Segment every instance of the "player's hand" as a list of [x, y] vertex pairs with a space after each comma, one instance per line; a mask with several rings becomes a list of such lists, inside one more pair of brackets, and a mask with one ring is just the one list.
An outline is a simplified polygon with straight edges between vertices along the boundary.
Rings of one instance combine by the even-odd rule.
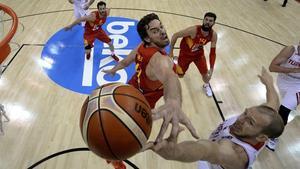
[[71, 30], [72, 28], [73, 27], [69, 25], [65, 27], [64, 30], [67, 31]]
[[261, 75], [259, 75], [257, 76], [261, 79], [260, 80], [264, 85], [273, 84], [273, 77], [269, 74], [271, 73], [268, 73], [266, 69], [264, 68], [266, 67], [262, 67]]
[[163, 139], [165, 133], [170, 123], [172, 124], [171, 134], [170, 135], [169, 140], [174, 140], [177, 136], [180, 131], [180, 127], [179, 124], [181, 124], [185, 125], [192, 135], [193, 137], [198, 139], [199, 137], [196, 131], [191, 122], [186, 115], [181, 109], [181, 105], [177, 102], [179, 101], [168, 99], [165, 104], [161, 106], [156, 109], [152, 110], [152, 119], [155, 120], [163, 118], [163, 123], [156, 139], [156, 142], [161, 142]]
[[74, 0], [67, 0], [70, 2], [68, 3], [74, 4]]
[[156, 142], [149, 142], [143, 147], [142, 151], [149, 150], [151, 150], [155, 152], [161, 156], [162, 157], [166, 159], [167, 159], [175, 155], [176, 155], [176, 146], [178, 146], [177, 141], [178, 136], [180, 132], [184, 130], [184, 128], [180, 126], [179, 131], [176, 136], [177, 137], [172, 138], [170, 137], [158, 143]]
[[106, 69], [108, 70], [103, 70], [101, 71], [107, 74], [111, 74], [113, 77], [115, 74], [117, 72], [112, 69]]

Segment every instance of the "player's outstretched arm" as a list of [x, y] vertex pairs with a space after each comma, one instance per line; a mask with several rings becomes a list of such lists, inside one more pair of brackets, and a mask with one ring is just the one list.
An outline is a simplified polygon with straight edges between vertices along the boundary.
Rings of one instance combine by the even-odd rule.
[[124, 68], [128, 66], [133, 62], [135, 61], [135, 57], [137, 53], [137, 49], [133, 49], [135, 50], [132, 50], [128, 56], [124, 59], [117, 63], [118, 64], [111, 69], [105, 70], [102, 71], [105, 73], [106, 73], [110, 74], [114, 76], [117, 71]]
[[216, 58], [216, 47], [218, 36], [217, 38], [217, 34], [214, 30], [211, 42], [211, 45], [209, 57], [210, 68], [209, 72], [210, 76], [210, 78], [213, 72]]
[[293, 54], [294, 50], [295, 50], [293, 46], [288, 46], [284, 48], [280, 51], [280, 52], [272, 61], [269, 67], [270, 72], [287, 73], [300, 73], [300, 68], [288, 68], [281, 66], [280, 65], [288, 60], [289, 57]]
[[174, 47], [176, 43], [178, 38], [180, 38], [190, 36], [194, 37], [195, 36], [197, 31], [197, 27], [196, 26], [192, 26], [192, 27], [187, 28], [178, 32], [174, 33], [171, 39], [170, 46], [170, 57], [172, 58], [174, 57], [173, 53]]
[[263, 66], [262, 68], [261, 75], [258, 75], [258, 78], [259, 76], [261, 82], [265, 85], [267, 93], [266, 91], [266, 94], [267, 102], [264, 104], [272, 108], [277, 111], [278, 111], [280, 104], [280, 102], [279, 97], [277, 93], [274, 85], [273, 78], [267, 71]]
[[64, 28], [66, 31], [71, 30], [73, 26], [74, 26], [84, 21], [95, 21], [96, 18], [94, 14], [93, 13], [87, 16], [84, 16], [77, 19], [69, 25]]
[[182, 102], [181, 87], [178, 77], [174, 72], [172, 68], [173, 68], [173, 63], [169, 57], [165, 56], [158, 52], [153, 55], [153, 56], [150, 60], [147, 66], [146, 71], [147, 76], [152, 80], [159, 80], [163, 84], [164, 92], [164, 96], [165, 104], [159, 107], [153, 111], [153, 120], [162, 118], [164, 120], [159, 133], [157, 137], [156, 141], [161, 141], [170, 123], [172, 123], [171, 137], [175, 137], [179, 130], [179, 125], [180, 123], [186, 126], [191, 133], [195, 138], [199, 138], [194, 127], [191, 122], [182, 110], [181, 107]]
[[204, 140], [192, 141], [185, 141], [178, 144], [167, 140], [163, 140], [162, 142], [155, 144], [155, 146], [153, 142], [147, 144], [145, 148], [149, 148], [150, 149], [165, 159], [183, 162], [193, 162], [201, 160], [209, 162], [213, 164], [218, 164], [226, 168], [228, 167], [233, 168], [245, 168], [248, 161], [247, 155], [241, 146], [236, 145], [229, 140], [222, 140], [218, 142], [213, 142], [209, 140]]

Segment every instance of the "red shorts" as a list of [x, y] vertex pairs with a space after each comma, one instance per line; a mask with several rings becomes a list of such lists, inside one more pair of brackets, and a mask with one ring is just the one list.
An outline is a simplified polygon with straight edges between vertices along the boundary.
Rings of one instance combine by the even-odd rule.
[[179, 55], [178, 60], [178, 64], [182, 69], [182, 70], [184, 74], [187, 70], [191, 62], [195, 62], [194, 63], [198, 69], [201, 74], [203, 75], [207, 74], [208, 70], [206, 62], [206, 57], [205, 59], [204, 51], [201, 51], [194, 54], [189, 53], [182, 50], [181, 49]]
[[[158, 100], [163, 96], [163, 89], [158, 90], [149, 92], [147, 92], [143, 93], [144, 96], [148, 102], [151, 108], [151, 109], [155, 108], [155, 105]], [[133, 78], [127, 83], [133, 86], [138, 89], [138, 85], [136, 80], [134, 79], [136, 78]]]
[[84, 44], [85, 46], [90, 45], [92, 48], [93, 46], [93, 44], [96, 38], [101, 41], [105, 43], [107, 43], [111, 42], [111, 40], [108, 36], [104, 30], [100, 29], [98, 30], [96, 31], [98, 32], [90, 33], [84, 33]]

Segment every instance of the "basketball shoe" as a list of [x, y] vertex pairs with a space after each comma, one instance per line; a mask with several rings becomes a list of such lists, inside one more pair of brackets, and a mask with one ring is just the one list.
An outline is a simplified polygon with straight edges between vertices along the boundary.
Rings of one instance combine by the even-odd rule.
[[273, 138], [275, 139], [269, 139], [266, 146], [269, 150], [274, 151], [275, 151], [277, 145], [279, 141], [279, 139], [277, 138]]
[[212, 91], [209, 85], [210, 84], [204, 84], [203, 87], [203, 89], [208, 97], [211, 97], [212, 95]]
[[111, 163], [114, 168], [115, 169], [126, 169], [126, 165], [122, 162], [124, 161], [114, 161], [106, 160], [106, 161], [109, 165]]

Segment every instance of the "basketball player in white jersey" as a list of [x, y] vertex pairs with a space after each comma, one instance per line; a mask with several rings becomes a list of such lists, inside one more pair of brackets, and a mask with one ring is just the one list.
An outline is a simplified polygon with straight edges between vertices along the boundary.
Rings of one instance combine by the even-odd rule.
[[[287, 124], [289, 114], [292, 110], [296, 110], [297, 107], [300, 103], [300, 41], [298, 45], [288, 46], [282, 49], [280, 53], [273, 59], [268, 69], [272, 72], [277, 72], [278, 74], [277, 81], [277, 85], [279, 89], [281, 97], [281, 105], [279, 109], [279, 113], [283, 120], [285, 125]], [[270, 139], [267, 145], [269, 149], [274, 151], [278, 140], [277, 138], [275, 139]]]
[[[68, 0], [70, 3], [74, 5], [74, 15], [76, 19], [78, 19], [84, 16], [88, 16], [90, 13], [88, 9], [92, 4], [93, 4], [94, 0]], [[86, 25], [85, 24], [85, 22], [81, 22], [82, 26]]]
[[274, 86], [272, 77], [263, 67], [261, 75], [259, 77], [262, 83], [266, 86], [267, 92], [266, 94], [267, 98], [267, 102], [261, 105], [251, 107], [245, 109], [244, 113], [236, 117], [233, 117], [220, 124], [217, 129], [213, 132], [208, 140], [202, 139], [195, 141], [185, 141], [177, 144], [177, 137], [173, 138], [169, 138], [161, 142], [157, 143], [150, 142], [145, 148], [149, 148], [167, 160], [173, 160], [185, 162], [193, 162], [198, 161], [198, 169], [241, 169], [250, 168], [259, 152], [264, 146], [265, 141], [269, 138], [276, 138], [283, 132], [284, 126], [282, 119], [278, 113], [277, 113], [279, 105], [279, 99]]

